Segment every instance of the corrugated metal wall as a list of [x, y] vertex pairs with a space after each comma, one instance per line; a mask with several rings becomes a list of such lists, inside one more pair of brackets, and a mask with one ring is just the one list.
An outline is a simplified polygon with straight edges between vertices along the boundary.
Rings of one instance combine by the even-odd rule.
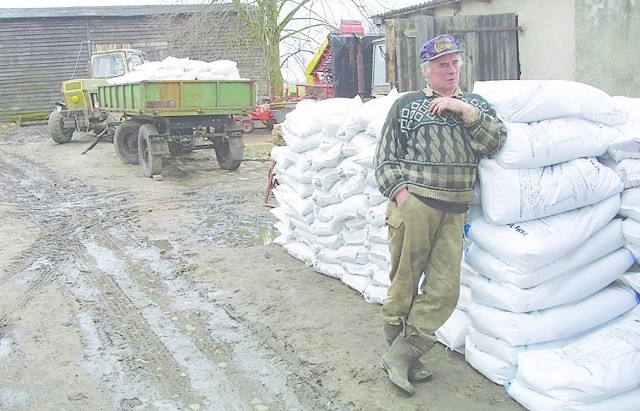
[[407, 17], [385, 19], [385, 30], [387, 42], [387, 51], [390, 61], [395, 63], [389, 65], [389, 77], [394, 80], [399, 91], [418, 90], [426, 84], [420, 69], [418, 57], [420, 47], [429, 39], [439, 34], [448, 33], [455, 37], [463, 51], [464, 63], [460, 84], [463, 90], [472, 91], [474, 81], [519, 79], [518, 42], [518, 31], [517, 16], [513, 14], [504, 14], [481, 16], [464, 16], [434, 17], [418, 14]]
[[[167, 38], [168, 28], [161, 25], [153, 15], [117, 15], [99, 16], [95, 15], [75, 16], [67, 13], [60, 17], [48, 17], [0, 18], [0, 121], [35, 120], [44, 119], [54, 107], [54, 102], [59, 100], [62, 81], [74, 78], [87, 78], [90, 49], [125, 47], [137, 48], [146, 52], [149, 60], [160, 60], [169, 55], [176, 57], [187, 57], [209, 61], [224, 59], [236, 61], [242, 76], [254, 79], [262, 90], [268, 90], [268, 82], [261, 52], [247, 42], [237, 41], [238, 22], [231, 19], [227, 21], [228, 27], [217, 31], [223, 35], [215, 39], [205, 39], [199, 40], [209, 45], [195, 55], [189, 55], [187, 51], [182, 50], [180, 44], [174, 44]], [[185, 19], [175, 18], [172, 24], [179, 24]]]

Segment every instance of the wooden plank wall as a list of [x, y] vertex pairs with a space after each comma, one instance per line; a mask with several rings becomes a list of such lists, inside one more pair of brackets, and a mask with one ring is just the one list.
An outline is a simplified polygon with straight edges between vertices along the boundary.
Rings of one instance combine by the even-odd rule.
[[421, 89], [426, 83], [419, 67], [419, 49], [429, 39], [439, 34], [450, 33], [456, 38], [463, 53], [464, 63], [460, 83], [463, 90], [471, 92], [475, 81], [518, 79], [519, 75], [517, 15], [513, 14], [498, 14], [500, 15], [432, 17], [425, 15], [417, 15], [393, 19], [385, 21], [387, 44], [387, 51], [390, 61], [395, 62], [388, 70], [388, 74], [400, 92]]

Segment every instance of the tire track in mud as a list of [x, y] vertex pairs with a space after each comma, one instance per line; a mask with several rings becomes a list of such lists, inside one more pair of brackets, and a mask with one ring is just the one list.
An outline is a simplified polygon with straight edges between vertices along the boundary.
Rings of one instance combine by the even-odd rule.
[[[79, 325], [86, 339], [85, 356], [94, 374], [105, 383], [119, 400], [121, 406], [142, 404], [151, 401], [180, 409], [195, 405], [210, 409], [255, 409], [264, 406], [280, 409], [313, 409], [312, 404], [302, 404], [291, 386], [305, 384], [306, 378], [289, 369], [287, 362], [272, 352], [245, 327], [229, 316], [221, 306], [211, 301], [211, 294], [219, 296], [219, 290], [197, 290], [180, 275], [180, 262], [161, 258], [159, 252], [149, 245], [145, 235], [128, 220], [138, 212], [139, 204], [132, 203], [134, 195], [127, 192], [92, 192], [90, 187], [83, 185], [81, 192], [76, 192], [77, 188], [56, 179], [52, 172], [22, 156], [4, 157], [0, 160], [0, 174], [12, 176], [0, 188], [12, 195], [20, 210], [36, 209], [36, 213], [24, 213], [23, 217], [34, 222], [40, 229], [40, 235], [30, 249], [21, 255], [24, 259], [0, 278], [0, 284], [11, 280], [33, 267], [38, 276], [28, 287], [13, 312], [25, 306], [42, 287], [59, 278], [65, 278], [71, 285], [71, 292], [80, 304]], [[315, 403], [327, 403], [332, 400], [307, 383], [305, 389]], [[0, 337], [11, 316], [10, 312], [0, 315]], [[53, 262], [46, 256], [56, 256]]]
[[[43, 198], [39, 188], [30, 183], [34, 177], [28, 168], [20, 167], [9, 163], [5, 160], [8, 156], [3, 156], [0, 160], [0, 173], [4, 182], [0, 188], [4, 191], [6, 197], [12, 199], [12, 203], [18, 205], [18, 209], [23, 218], [32, 222], [39, 228], [39, 235], [35, 242], [26, 250], [21, 253], [15, 267], [9, 269], [0, 276], [0, 284], [14, 279], [17, 274], [30, 273], [21, 277], [30, 279], [21, 299], [15, 303], [10, 312], [5, 312], [0, 315], [0, 335], [2, 335], [2, 330], [10, 321], [11, 313], [26, 306], [42, 287], [50, 283], [55, 278], [55, 271], [51, 268], [54, 264], [46, 256], [57, 250], [63, 251], [66, 247], [64, 238], [69, 235], [72, 225], [67, 229], [57, 222], [57, 217], [48, 215], [55, 210], [49, 210], [41, 202]], [[42, 184], [46, 183], [39, 178], [34, 179]], [[28, 208], [36, 212], [27, 213]], [[24, 157], [18, 161], [27, 161]]]
[[[140, 312], [150, 329], [163, 343], [163, 347], [179, 366], [179, 370], [184, 370], [193, 390], [221, 409], [234, 409], [238, 406], [236, 398], [249, 398], [260, 392], [259, 401], [277, 405], [277, 409], [305, 409], [291, 389], [287, 387], [288, 379], [281, 376], [290, 375], [276, 357], [251, 336], [251, 332], [231, 318], [221, 307], [211, 302], [179, 275], [178, 269], [171, 260], [161, 258], [159, 252], [140, 241], [134, 230], [125, 230], [113, 227], [108, 232], [91, 230], [92, 239], [84, 239], [85, 248], [97, 263], [99, 271], [107, 273], [108, 277]], [[163, 295], [154, 297], [160, 301], [165, 294], [169, 297], [165, 304], [175, 306], [171, 318], [161, 310], [156, 301], [151, 301], [147, 292], [137, 286], [147, 279], [157, 279], [162, 283], [161, 291]], [[184, 327], [180, 320], [181, 313], [189, 313], [205, 317], [198, 326], [188, 324]], [[213, 343], [213, 354], [207, 353], [211, 343]], [[190, 367], [191, 362], [199, 364], [197, 368]], [[130, 307], [120, 307], [126, 310]]]

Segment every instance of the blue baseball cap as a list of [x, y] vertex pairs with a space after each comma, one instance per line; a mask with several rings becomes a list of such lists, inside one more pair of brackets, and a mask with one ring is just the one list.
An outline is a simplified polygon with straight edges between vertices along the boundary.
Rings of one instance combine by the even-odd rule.
[[454, 37], [448, 34], [444, 34], [433, 38], [428, 41], [420, 48], [420, 52], [419, 54], [421, 63], [432, 60], [445, 55], [460, 52], [456, 41]]

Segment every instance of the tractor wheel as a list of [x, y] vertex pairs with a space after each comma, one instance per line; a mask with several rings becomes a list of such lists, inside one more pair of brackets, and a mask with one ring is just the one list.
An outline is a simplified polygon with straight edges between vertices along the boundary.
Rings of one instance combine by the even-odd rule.
[[248, 134], [253, 132], [255, 128], [255, 124], [254, 124], [253, 120], [247, 118], [240, 120], [240, 127], [243, 131], [244, 133]]
[[64, 120], [61, 112], [55, 109], [49, 116], [48, 122], [48, 126], [50, 135], [54, 142], [59, 144], [63, 144], [69, 142], [72, 138], [73, 132], [76, 130], [72, 129], [64, 129], [63, 124]]
[[154, 155], [150, 154], [150, 135], [156, 135], [158, 132], [155, 126], [151, 124], [145, 124], [140, 127], [138, 141], [138, 149], [139, 161], [144, 177], [152, 177], [161, 174], [162, 170], [162, 155], [160, 154]]
[[139, 164], [138, 151], [138, 136], [141, 124], [135, 121], [127, 120], [120, 124], [116, 129], [114, 135], [114, 144], [115, 150], [118, 156], [123, 163], [136, 165]]
[[227, 170], [237, 170], [241, 164], [242, 160], [231, 160], [231, 153], [228, 140], [226, 140], [215, 146], [215, 152], [217, 161], [221, 168]]

